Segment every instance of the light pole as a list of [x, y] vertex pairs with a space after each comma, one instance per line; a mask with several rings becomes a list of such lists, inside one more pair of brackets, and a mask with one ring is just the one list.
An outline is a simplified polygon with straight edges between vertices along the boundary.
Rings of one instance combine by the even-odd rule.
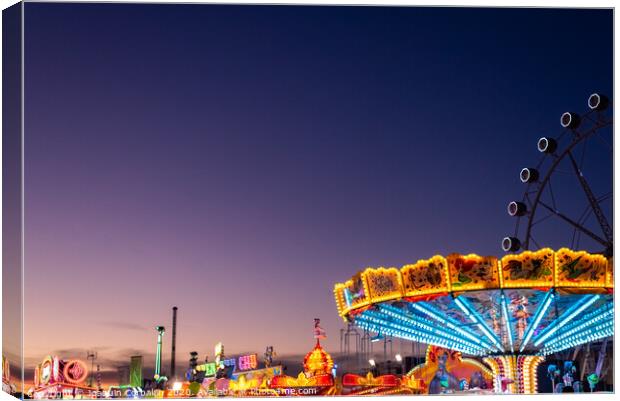
[[157, 345], [154, 377], [156, 381], [159, 381], [160, 375], [162, 350], [163, 336], [165, 332], [165, 326], [155, 326], [158, 333]]

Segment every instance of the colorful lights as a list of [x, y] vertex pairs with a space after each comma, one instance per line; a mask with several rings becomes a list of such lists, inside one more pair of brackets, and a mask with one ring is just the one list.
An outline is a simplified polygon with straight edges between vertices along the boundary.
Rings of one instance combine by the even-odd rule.
[[603, 255], [597, 254], [592, 254], [582, 251], [577, 252], [566, 248], [562, 248], [556, 252], [555, 256], [556, 260], [555, 279], [556, 285], [560, 285], [564, 287], [604, 287], [606, 283], [607, 269], [608, 261]]
[[425, 260], [419, 260], [414, 264], [409, 264], [402, 267], [400, 271], [404, 290], [403, 296], [409, 297], [422, 295], [444, 293], [450, 291], [449, 278], [449, 273], [447, 261], [442, 255], [436, 255], [429, 259]]
[[500, 284], [498, 270], [498, 261], [496, 257], [484, 257], [474, 254], [465, 255], [453, 254], [447, 257], [450, 275], [450, 283], [453, 291], [467, 291], [484, 289], [489, 288], [498, 288]]
[[496, 336], [492, 333], [490, 329], [482, 319], [476, 311], [474, 311], [465, 299], [457, 296], [454, 300], [455, 304], [473, 321], [487, 337], [499, 350], [504, 351], [503, 347]]
[[238, 366], [239, 366], [239, 370], [245, 370], [256, 369], [258, 364], [257, 363], [257, 354], [252, 354], [248, 355], [244, 355], [239, 357], [239, 361]]
[[372, 341], [380, 341], [387, 337], [396, 337], [446, 348], [466, 354], [483, 356], [498, 377], [497, 388], [500, 392], [537, 393], [536, 371], [544, 356], [583, 344], [613, 336], [613, 263], [604, 256], [562, 249], [556, 252], [545, 248], [535, 252], [528, 251], [517, 255], [507, 255], [500, 260], [474, 255], [451, 255], [446, 258], [438, 256], [396, 269], [367, 269], [355, 279], [365, 287], [356, 295], [352, 281], [336, 285], [336, 297], [341, 317], [361, 328], [377, 334]]
[[513, 335], [511, 326], [510, 321], [510, 316], [508, 312], [506, 296], [502, 290], [501, 297], [501, 304], [503, 316], [505, 323], [505, 327], [507, 332], [507, 336], [509, 340], [509, 344], [511, 352], [514, 352]]
[[63, 371], [64, 378], [66, 382], [73, 384], [77, 384], [84, 381], [88, 375], [88, 370], [86, 366], [82, 361], [76, 360], [72, 360], [67, 362], [66, 361]]
[[583, 330], [573, 335], [567, 336], [547, 346], [547, 345], [541, 350], [541, 354], [546, 355], [580, 345], [585, 343], [592, 342], [614, 335], [613, 319], [608, 319], [594, 327]]
[[508, 254], [503, 257], [500, 262], [500, 284], [501, 288], [545, 288], [554, 286], [554, 276], [555, 262], [554, 251], [548, 248], [544, 248], [534, 252], [530, 251], [526, 251], [519, 254]]
[[537, 374], [536, 374], [538, 366], [544, 360], [543, 356], [526, 355], [524, 356], [519, 356], [517, 362], [518, 366], [517, 373], [518, 371], [517, 378], [519, 390], [520, 393], [531, 394], [537, 393]]
[[48, 384], [52, 378], [53, 372], [53, 360], [51, 356], [47, 356], [41, 364], [39, 370], [40, 375], [39, 380], [40, 384], [43, 385]]
[[[424, 333], [446, 339], [454, 344], [459, 343], [473, 349], [483, 350], [484, 348], [477, 344], [463, 338], [456, 333], [446, 329], [443, 327], [439, 327], [432, 322], [421, 317], [409, 314], [402, 310], [393, 306], [387, 305], [380, 305], [379, 309], [382, 314], [393, 320], [397, 320], [401, 322], [411, 329], [419, 333], [419, 334]], [[369, 315], [377, 316], [375, 311], [368, 311]]]
[[[575, 338], [587, 329], [597, 331], [613, 318], [614, 307], [608, 307], [610, 308], [599, 309], [587, 314], [580, 320], [567, 325], [560, 335], [555, 336], [545, 342], [544, 346], [548, 347], [562, 340], [564, 340], [570, 337]], [[590, 326], [596, 326], [593, 328]]]
[[438, 331], [434, 333], [418, 328], [414, 328], [408, 325], [389, 320], [390, 317], [369, 311], [365, 311], [363, 314], [356, 316], [355, 323], [360, 327], [373, 332], [380, 332], [384, 335], [392, 336], [424, 343], [431, 344], [462, 351], [470, 354], [477, 355], [482, 354], [486, 351], [478, 346], [474, 347], [465, 343], [457, 336], [442, 333]]
[[493, 346], [479, 336], [468, 331], [462, 328], [462, 323], [447, 315], [442, 316], [442, 312], [437, 310], [437, 309], [428, 303], [424, 302], [409, 303], [409, 307], [423, 313], [436, 320], [441, 324], [453, 330], [457, 333], [462, 335], [485, 348], [492, 349]]
[[214, 376], [216, 375], [217, 367], [215, 362], [210, 362], [212, 363], [207, 363], [199, 365], [196, 367], [196, 371], [205, 372], [205, 377], [209, 377]]
[[364, 275], [366, 279], [368, 294], [374, 302], [380, 302], [392, 299], [396, 299], [401, 297], [403, 288], [401, 275], [399, 270], [395, 268], [385, 268], [381, 267], [377, 269], [369, 268], [365, 270]]
[[[89, 372], [85, 362], [78, 360], [62, 360], [58, 357], [46, 356], [42, 362], [34, 367], [34, 390], [38, 398], [47, 398], [48, 392], [60, 393], [72, 392], [77, 387], [88, 389], [84, 384], [84, 382], [88, 376]], [[54, 398], [58, 398], [55, 394]]]
[[588, 295], [582, 298], [570, 308], [563, 315], [559, 317], [543, 330], [537, 337], [533, 343], [538, 347], [542, 342], [561, 328], [599, 299], [600, 295], [596, 294], [594, 295]]
[[533, 321], [528, 327], [523, 340], [520, 347], [520, 353], [524, 350], [535, 330], [538, 326], [542, 318], [546, 313], [554, 298], [554, 294], [553, 291], [549, 291], [545, 296], [538, 309], [535, 314]]
[[314, 376], [331, 374], [331, 371], [334, 365], [333, 359], [330, 354], [325, 351], [321, 346], [318, 338], [315, 347], [305, 356], [303, 365], [305, 373]]

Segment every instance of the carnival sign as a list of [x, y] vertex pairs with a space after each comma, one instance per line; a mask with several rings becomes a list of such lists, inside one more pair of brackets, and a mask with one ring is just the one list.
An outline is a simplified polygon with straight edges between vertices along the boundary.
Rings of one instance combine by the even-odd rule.
[[66, 361], [63, 372], [65, 381], [69, 383], [76, 384], [80, 383], [84, 381], [88, 375], [88, 370], [86, 365], [82, 361], [78, 360], [71, 360], [67, 362]]

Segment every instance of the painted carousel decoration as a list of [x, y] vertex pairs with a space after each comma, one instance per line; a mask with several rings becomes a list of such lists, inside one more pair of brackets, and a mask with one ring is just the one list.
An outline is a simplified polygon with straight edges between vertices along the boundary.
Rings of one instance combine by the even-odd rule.
[[435, 346], [429, 346], [427, 350], [425, 363], [417, 366], [410, 371], [407, 375], [411, 378], [418, 380], [421, 384], [425, 394], [439, 394], [472, 389], [483, 390], [492, 389], [493, 383], [493, 372], [480, 362], [474, 359], [463, 358], [461, 352]]
[[457, 351], [465, 355], [484, 357], [496, 374], [501, 374], [508, 391], [519, 393], [536, 393], [536, 380], [521, 379], [524, 375], [535, 375], [535, 369], [545, 356], [580, 345], [613, 337], [613, 262], [602, 254], [595, 254], [563, 248], [557, 251], [544, 248], [534, 252], [528, 251], [518, 254], [508, 254], [501, 258], [454, 254], [444, 257], [440, 255], [398, 268], [392, 267], [367, 268], [347, 281], [335, 285], [334, 293], [339, 314], [345, 321], [380, 335], [397, 337]]
[[88, 376], [88, 369], [85, 363], [79, 360], [63, 360], [56, 356], [46, 356], [42, 362], [35, 367], [34, 376], [34, 385], [33, 398], [38, 399], [61, 398], [77, 399], [84, 398], [92, 398], [96, 388], [87, 386], [85, 382]]

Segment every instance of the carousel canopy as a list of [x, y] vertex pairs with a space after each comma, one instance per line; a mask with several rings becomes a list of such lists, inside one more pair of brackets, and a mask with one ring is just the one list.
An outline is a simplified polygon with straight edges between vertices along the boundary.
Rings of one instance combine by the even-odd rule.
[[506, 255], [502, 258], [454, 254], [444, 257], [438, 255], [401, 268], [368, 268], [344, 283], [336, 284], [334, 290], [338, 311], [342, 318], [372, 332], [454, 349], [471, 355], [515, 354], [546, 355], [613, 335], [613, 263], [606, 256], [563, 248], [556, 252], [550, 249]]

